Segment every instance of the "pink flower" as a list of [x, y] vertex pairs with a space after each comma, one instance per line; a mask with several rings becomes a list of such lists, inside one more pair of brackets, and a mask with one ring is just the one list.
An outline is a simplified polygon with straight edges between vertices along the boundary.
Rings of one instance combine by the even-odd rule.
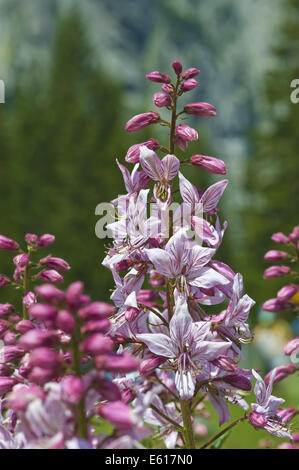
[[201, 155], [197, 154], [198, 155], [193, 155], [190, 159], [190, 163], [195, 166], [197, 166], [211, 173], [216, 174], [222, 174], [222, 175], [226, 174], [226, 168], [225, 163], [221, 160], [213, 157]]
[[37, 300], [35, 294], [31, 291], [27, 291], [23, 296], [23, 304], [24, 304], [26, 308], [28, 308], [32, 305], [37, 302]]
[[264, 255], [264, 259], [268, 261], [279, 261], [279, 260], [288, 258], [288, 253], [286, 252], [281, 251], [277, 250], [270, 250]]
[[216, 116], [216, 108], [210, 104], [209, 103], [201, 102], [195, 102], [197, 103], [192, 103], [185, 105], [184, 109], [185, 113], [190, 114], [192, 114], [201, 117], [212, 117]]
[[183, 125], [179, 124], [176, 128], [176, 135], [182, 139], [182, 140], [189, 141], [193, 141], [198, 139], [198, 134], [196, 130], [186, 125]]
[[271, 236], [271, 239], [275, 242], [285, 244], [289, 243], [289, 238], [281, 232], [277, 232]]
[[264, 279], [273, 278], [284, 276], [289, 274], [290, 272], [290, 268], [287, 266], [271, 266], [264, 271]]
[[272, 299], [270, 299], [263, 303], [262, 308], [265, 311], [276, 313], [287, 309], [288, 308], [288, 304], [285, 302], [278, 300], [280, 299], [274, 298]]
[[55, 270], [54, 269], [52, 270], [45, 270], [38, 273], [38, 278], [43, 281], [55, 284], [57, 283], [61, 283], [64, 281], [62, 276]]
[[53, 257], [50, 255], [48, 255], [48, 256], [40, 260], [40, 264], [44, 267], [45, 267], [58, 270], [69, 270], [70, 268], [69, 264], [64, 260], [61, 258]]
[[[290, 363], [285, 365], [280, 366], [275, 369], [275, 374], [273, 382], [273, 384], [275, 384], [292, 374], [296, 371], [296, 367], [294, 363]], [[265, 383], [268, 384], [271, 378], [272, 372], [274, 371], [270, 371], [265, 377]]]
[[11, 282], [11, 281], [6, 275], [0, 274], [0, 287], [3, 287], [10, 284]]
[[289, 300], [297, 293], [298, 289], [298, 287], [294, 285], [288, 285], [290, 286], [285, 286], [280, 289], [277, 293], [277, 297], [279, 301], [284, 302], [288, 301]]
[[55, 321], [55, 326], [59, 329], [68, 334], [72, 332], [74, 330], [75, 324], [75, 320], [72, 314], [66, 310], [60, 310], [56, 316]]
[[50, 234], [45, 234], [41, 236], [38, 241], [38, 245], [41, 247], [46, 247], [54, 243], [55, 239], [55, 236]]
[[187, 79], [192, 78], [198, 75], [200, 72], [201, 71], [196, 68], [189, 68], [182, 74], [182, 78]]
[[158, 92], [153, 95], [153, 103], [158, 107], [166, 107], [170, 105], [171, 103], [171, 99], [169, 95], [162, 92]]
[[65, 296], [64, 292], [63, 292], [56, 287], [51, 284], [44, 284], [39, 286], [35, 287], [35, 290], [39, 298], [43, 301], [48, 302], [52, 304], [56, 304], [60, 303], [64, 301]]
[[14, 251], [19, 249], [19, 244], [13, 240], [2, 235], [0, 235], [0, 250], [3, 250]]
[[84, 392], [84, 387], [80, 378], [73, 375], [68, 375], [63, 378], [61, 382], [62, 390], [63, 395], [66, 400], [67, 401], [72, 404], [78, 404], [82, 397]]
[[172, 64], [172, 67], [176, 74], [179, 75], [181, 74], [182, 70], [182, 64], [179, 60], [175, 60]]
[[140, 147], [143, 146], [155, 151], [159, 148], [159, 143], [154, 139], [149, 139], [151, 140], [142, 143], [131, 146], [128, 150], [126, 155], [125, 160], [130, 163], [137, 163], [139, 162], [140, 154]]
[[26, 266], [29, 262], [29, 256], [24, 253], [22, 253], [14, 257], [13, 261], [15, 265], [16, 266], [22, 268]]
[[57, 311], [55, 307], [49, 305], [38, 303], [31, 305], [29, 309], [29, 314], [34, 318], [40, 321], [51, 320], [55, 318], [57, 314]]
[[171, 78], [169, 76], [158, 71], [154, 71], [146, 75], [147, 76], [145, 77], [154, 82], [161, 83], [169, 83], [171, 82]]
[[198, 84], [198, 83], [195, 79], [191, 78], [187, 80], [181, 85], [181, 91], [184, 92], [190, 91], [195, 88]]
[[129, 132], [137, 131], [146, 127], [149, 125], [157, 123], [160, 119], [160, 118], [159, 114], [153, 111], [148, 112], [133, 116], [126, 124], [125, 129], [128, 133]]
[[116, 426], [117, 429], [123, 431], [130, 429], [134, 426], [135, 422], [135, 418], [132, 411], [130, 407], [119, 401], [114, 401], [114, 402], [101, 405], [97, 409], [99, 414], [105, 419], [109, 421]]

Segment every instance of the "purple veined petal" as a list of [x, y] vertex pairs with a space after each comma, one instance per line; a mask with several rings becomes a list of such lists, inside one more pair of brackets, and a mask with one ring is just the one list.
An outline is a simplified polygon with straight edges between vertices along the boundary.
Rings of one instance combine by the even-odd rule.
[[161, 181], [163, 178], [163, 167], [161, 161], [155, 152], [149, 149], [145, 146], [140, 146], [140, 162], [143, 170], [152, 180], [157, 181]]
[[195, 389], [195, 380], [192, 376], [192, 375], [190, 371], [185, 372], [181, 371], [177, 371], [175, 377], [175, 384], [179, 394], [180, 398], [185, 401], [190, 399], [193, 397]]
[[136, 335], [136, 338], [146, 344], [152, 353], [162, 357], [171, 358], [175, 358], [178, 353], [178, 349], [176, 344], [172, 341], [170, 337], [160, 333], [149, 334], [148, 332], [144, 334], [140, 334]]
[[190, 342], [190, 338], [192, 329], [192, 319], [189, 313], [188, 306], [186, 301], [184, 297], [179, 297], [176, 302], [174, 313], [169, 325], [170, 329], [170, 335], [172, 340], [179, 345], [182, 350], [185, 345]]
[[217, 246], [219, 242], [220, 238], [218, 233], [215, 228], [211, 224], [201, 217], [195, 216], [193, 216], [191, 220], [192, 228], [192, 229], [195, 233], [202, 241], [210, 246]]
[[124, 181], [125, 186], [128, 193], [134, 192], [134, 188], [133, 187], [130, 173], [128, 169], [123, 165], [119, 163], [118, 159], [116, 159], [117, 164], [122, 174]]
[[203, 210], [208, 213], [216, 209], [218, 203], [228, 183], [228, 180], [223, 180], [221, 181], [216, 183], [210, 186], [204, 193], [200, 199], [203, 205]]
[[252, 299], [246, 294], [240, 299], [237, 306], [235, 309], [232, 313], [232, 319], [236, 319], [237, 321], [242, 323], [246, 322], [251, 308], [255, 305], [255, 301]]
[[189, 181], [183, 176], [181, 172], [179, 172], [179, 183], [180, 193], [182, 198], [185, 203], [190, 205], [193, 207], [200, 202], [200, 199], [198, 191], [196, 187]]
[[211, 248], [207, 248], [196, 245], [189, 249], [185, 250], [184, 256], [183, 258], [183, 262], [186, 266], [186, 272], [188, 279], [192, 279], [196, 278], [201, 275], [202, 270], [205, 265], [209, 262], [215, 253], [215, 250]]
[[204, 360], [211, 361], [215, 359], [220, 355], [226, 355], [229, 351], [232, 345], [232, 343], [228, 341], [227, 342], [219, 341], [206, 341], [204, 340], [195, 345], [195, 352], [193, 356], [194, 359], [197, 358], [200, 360]]
[[220, 394], [216, 395], [208, 391], [208, 395], [211, 402], [213, 406], [219, 417], [219, 426], [221, 426], [226, 422], [230, 420], [230, 415], [229, 408], [225, 400]]
[[181, 266], [183, 259], [185, 251], [189, 246], [189, 240], [187, 236], [187, 228], [183, 228], [175, 233], [169, 240], [166, 245], [165, 249], [169, 254], [171, 258], [173, 267], [172, 270], [175, 275], [181, 271]]
[[234, 305], [236, 305], [238, 302], [242, 294], [243, 290], [243, 278], [241, 274], [239, 273], [238, 272], [234, 278], [233, 287], [233, 293], [232, 300]]
[[180, 162], [176, 156], [174, 155], [168, 154], [163, 158], [161, 162], [163, 175], [165, 181], [169, 181], [173, 179], [177, 174], [180, 166]]
[[268, 401], [271, 395], [274, 382], [277, 371], [277, 368], [274, 368], [270, 376], [267, 388], [266, 395], [266, 400]]
[[230, 282], [229, 280], [212, 268], [208, 267], [203, 267], [200, 272], [200, 275], [197, 277], [193, 276], [191, 280], [190, 276], [188, 276], [188, 281], [190, 285], [201, 288], [211, 288], [219, 285], [221, 286], [229, 284]]
[[211, 329], [211, 323], [206, 321], [201, 321], [193, 323], [192, 328], [193, 342], [194, 340], [195, 344], [199, 342], [204, 340], [209, 333]]
[[138, 306], [136, 297], [136, 293], [137, 292], [133, 291], [128, 296], [124, 304], [128, 307], [138, 308]]
[[[266, 403], [267, 399], [267, 389], [265, 384], [263, 380], [259, 374], [253, 369], [252, 368], [252, 373], [253, 375], [256, 379], [256, 383], [254, 388], [254, 392], [257, 400], [258, 405], [263, 405]], [[273, 372], [275, 376], [275, 368]]]
[[172, 259], [169, 253], [166, 251], [159, 248], [151, 248], [153, 249], [148, 249], [144, 250], [151, 262], [154, 266], [158, 273], [166, 277], [171, 278], [175, 277], [175, 273], [173, 271], [173, 264]]

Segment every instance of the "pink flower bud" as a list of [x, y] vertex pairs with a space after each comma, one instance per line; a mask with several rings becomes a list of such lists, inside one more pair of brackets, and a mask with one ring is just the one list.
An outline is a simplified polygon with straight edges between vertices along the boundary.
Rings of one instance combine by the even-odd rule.
[[284, 348], [284, 354], [288, 356], [289, 356], [297, 350], [298, 350], [299, 353], [299, 337], [295, 337], [297, 338], [294, 338], [287, 343]]
[[39, 397], [42, 401], [45, 396], [45, 392], [39, 387], [34, 384], [30, 384], [29, 386], [17, 385], [7, 398], [8, 403], [10, 408], [14, 411], [25, 411], [30, 402]]
[[39, 298], [43, 301], [48, 302], [54, 304], [62, 303], [63, 302], [65, 298], [65, 294], [60, 290], [56, 287], [51, 284], [42, 284], [44, 285], [36, 286], [35, 290]]
[[234, 375], [229, 375], [223, 378], [224, 381], [228, 383], [234, 387], [238, 388], [238, 389], [246, 391], [250, 391], [251, 389], [251, 384], [250, 380], [246, 377], [242, 375], [232, 374]]
[[238, 368], [238, 366], [235, 362], [234, 360], [227, 356], [221, 355], [219, 357], [212, 361], [213, 364], [218, 367], [228, 372], [237, 372]]
[[15, 310], [14, 306], [8, 303], [4, 303], [6, 304], [0, 304], [0, 318], [8, 316], [12, 314]]
[[48, 369], [39, 367], [34, 367], [31, 371], [28, 376], [29, 381], [34, 383], [43, 385], [52, 380], [56, 377], [57, 373], [56, 370], [52, 369]]
[[137, 301], [141, 303], [150, 302], [152, 302], [159, 299], [159, 295], [157, 291], [155, 291], [148, 289], [142, 289], [138, 292], [137, 297]]
[[27, 291], [23, 296], [23, 303], [27, 309], [32, 305], [37, 302], [37, 300], [35, 294], [31, 291]]
[[151, 376], [162, 363], [165, 362], [165, 358], [159, 357], [154, 357], [152, 358], [146, 359], [141, 363], [139, 367], [139, 371], [141, 376]]
[[129, 322], [130, 322], [134, 321], [137, 317], [140, 311], [139, 309], [133, 307], [129, 307], [125, 312], [125, 319]]
[[65, 310], [60, 310], [57, 315], [55, 319], [55, 325], [57, 329], [59, 329], [68, 334], [72, 332], [75, 326], [75, 320], [73, 316], [69, 311]]
[[9, 367], [6, 365], [1, 363], [1, 360], [0, 363], [0, 377], [6, 377], [10, 375], [12, 371], [11, 371], [10, 367]]
[[4, 334], [7, 329], [10, 328], [10, 322], [9, 322], [5, 320], [1, 319], [0, 322], [0, 337]]
[[7, 363], [15, 361], [15, 360], [20, 358], [24, 355], [24, 351], [20, 346], [10, 345], [6, 345], [0, 348], [0, 363]]
[[171, 78], [167, 75], [157, 71], [155, 71], [146, 75], [146, 78], [154, 82], [161, 83], [169, 83], [171, 82]]
[[172, 64], [172, 67], [174, 71], [177, 75], [180, 75], [182, 71], [182, 64], [179, 60], [175, 60]]
[[86, 353], [91, 354], [97, 355], [98, 354], [105, 354], [111, 352], [113, 348], [113, 341], [108, 337], [100, 333], [94, 333], [82, 343], [81, 344], [81, 350]]
[[29, 351], [36, 348], [43, 346], [51, 346], [57, 342], [57, 335], [53, 332], [45, 330], [31, 329], [21, 336], [18, 343], [18, 346], [23, 349]]
[[84, 387], [80, 378], [72, 375], [67, 375], [62, 379], [61, 383], [62, 387], [63, 395], [66, 401], [72, 404], [78, 404], [80, 401], [83, 395], [84, 391]]
[[0, 377], [0, 396], [2, 396], [11, 391], [13, 387], [17, 382], [17, 381], [15, 378], [11, 377]]
[[255, 412], [251, 412], [249, 415], [249, 422], [256, 428], [264, 428], [267, 424], [267, 418], [263, 415], [259, 413]]
[[28, 264], [29, 260], [29, 256], [24, 253], [21, 253], [13, 258], [13, 262], [15, 265], [15, 266], [23, 268], [24, 267]]
[[150, 272], [150, 277], [149, 282], [153, 287], [157, 287], [161, 286], [165, 284], [165, 280], [163, 276], [161, 276], [158, 272], [153, 270], [153, 271]]
[[186, 125], [183, 125], [179, 124], [176, 128], [176, 135], [179, 137], [183, 140], [188, 141], [194, 141], [198, 139], [198, 134], [196, 130]]
[[277, 232], [271, 236], [271, 240], [277, 243], [280, 243], [285, 244], [289, 243], [289, 238], [281, 232]]
[[225, 163], [221, 160], [213, 157], [201, 155], [197, 154], [198, 155], [193, 155], [190, 159], [190, 163], [195, 166], [197, 166], [213, 174], [220, 174], [225, 175], [226, 173], [226, 168]]
[[86, 321], [87, 320], [92, 320], [99, 319], [110, 316], [115, 312], [115, 308], [111, 305], [104, 302], [98, 301], [92, 303], [81, 309], [79, 313], [79, 317]]
[[194, 430], [197, 435], [203, 437], [207, 435], [208, 433], [208, 429], [206, 425], [201, 423], [196, 422], [194, 425]]
[[106, 356], [98, 355], [95, 358], [95, 366], [99, 369], [105, 370], [110, 372], [121, 373], [127, 373], [132, 372], [138, 370], [138, 366], [139, 364], [132, 354], [124, 353], [122, 354], [110, 354]]
[[184, 140], [180, 137], [176, 136], [178, 137], [176, 137], [174, 142], [175, 146], [179, 147], [183, 152], [187, 152], [186, 151], [188, 147], [188, 141]]
[[130, 429], [134, 426], [135, 422], [132, 410], [129, 406], [125, 404], [120, 401], [113, 401], [115, 402], [105, 404], [98, 406], [96, 410], [99, 415], [103, 418], [109, 421], [116, 426], [118, 430], [126, 431], [126, 430]]
[[3, 250], [14, 251], [19, 249], [19, 244], [13, 240], [2, 235], [0, 235], [0, 250]]
[[129, 148], [125, 158], [125, 162], [126, 161], [130, 163], [138, 163], [140, 158], [140, 147], [145, 145], [148, 149], [156, 151], [159, 147], [159, 143], [154, 139], [150, 139], [149, 141], [143, 142], [139, 144], [134, 145]]
[[81, 303], [81, 297], [83, 289], [83, 283], [79, 281], [73, 283], [67, 288], [66, 293], [66, 301], [68, 305], [71, 309], [77, 309], [80, 307]]
[[106, 318], [101, 318], [103, 319], [95, 320], [90, 320], [81, 328], [82, 334], [89, 334], [97, 332], [107, 333], [109, 330], [111, 326], [110, 321]]
[[6, 276], [2, 274], [0, 274], [0, 287], [3, 287], [10, 284], [11, 282], [11, 280]]
[[271, 266], [264, 271], [264, 279], [273, 278], [284, 276], [289, 274], [290, 272], [290, 268], [287, 266], [280, 266], [276, 265], [278, 266]]
[[216, 108], [210, 104], [208, 103], [202, 102], [198, 102], [196, 103], [192, 103], [185, 105], [184, 109], [185, 113], [190, 114], [192, 114], [201, 117], [212, 117], [216, 116]]
[[55, 239], [55, 236], [50, 234], [45, 234], [41, 236], [38, 241], [38, 246], [41, 247], [46, 247], [54, 243]]
[[162, 92], [158, 92], [153, 95], [153, 103], [158, 107], [166, 107], [170, 105], [171, 103], [171, 99], [169, 95]]
[[187, 79], [192, 78], [196, 76], [200, 73], [200, 72], [201, 71], [196, 68], [190, 68], [188, 69], [182, 74], [182, 78]]
[[15, 326], [16, 331], [19, 333], [23, 334], [30, 330], [35, 328], [35, 326], [30, 320], [26, 320], [26, 319], [18, 322]]
[[288, 253], [286, 252], [281, 251], [277, 250], [270, 250], [264, 255], [264, 259], [268, 261], [278, 261], [282, 259], [286, 259], [288, 257]]
[[184, 92], [190, 91], [195, 88], [198, 84], [198, 82], [194, 79], [191, 78], [191, 79], [186, 80], [181, 86], [181, 91]]
[[16, 334], [12, 331], [6, 331], [3, 337], [4, 342], [8, 345], [14, 345], [16, 341]]
[[170, 94], [174, 92], [174, 89], [172, 85], [170, 84], [163, 84], [161, 87], [162, 91], [163, 91], [168, 94]]
[[297, 410], [295, 408], [289, 407], [287, 408], [279, 408], [276, 414], [281, 420], [282, 424], [286, 424], [297, 414]]
[[292, 435], [293, 441], [295, 442], [299, 442], [299, 433], [296, 433]]
[[278, 445], [277, 449], [288, 449], [286, 450], [295, 449], [299, 449], [299, 447], [295, 445], [290, 443], [285, 442], [283, 443]]
[[44, 304], [39, 303], [32, 305], [29, 309], [29, 314], [34, 318], [40, 321], [51, 320], [52, 320], [56, 317], [57, 313], [57, 311], [55, 307]]
[[30, 246], [36, 248], [38, 245], [38, 235], [29, 233], [25, 235], [25, 242]]
[[69, 264], [64, 260], [61, 258], [53, 257], [50, 255], [48, 255], [48, 256], [40, 260], [40, 264], [44, 267], [45, 267], [58, 270], [69, 270], [70, 268]]
[[108, 400], [112, 402], [115, 401], [120, 401], [122, 397], [118, 386], [114, 383], [109, 380], [104, 378], [100, 378], [99, 380], [98, 378], [97, 384], [99, 391], [101, 395], [104, 400]]
[[61, 363], [60, 359], [59, 354], [55, 351], [46, 347], [41, 347], [33, 350], [30, 354], [29, 359], [29, 363], [30, 367], [39, 367], [45, 369], [50, 369], [54, 370], [59, 368]]
[[137, 131], [146, 127], [149, 125], [157, 123], [160, 119], [160, 118], [159, 114], [153, 111], [148, 112], [140, 114], [133, 117], [126, 123], [125, 128], [126, 131], [129, 132]]
[[283, 302], [276, 298], [272, 298], [274, 299], [270, 299], [263, 303], [262, 308], [262, 310], [269, 312], [276, 313], [288, 309], [288, 304], [285, 302]]
[[277, 294], [278, 301], [285, 302], [289, 300], [297, 293], [298, 289], [298, 287], [294, 285], [288, 285], [290, 286], [285, 286], [280, 289]]
[[295, 226], [293, 229], [293, 230], [289, 236], [289, 238], [292, 242], [296, 244], [299, 238], [299, 226]]
[[[273, 384], [274, 383], [275, 384], [292, 374], [296, 371], [296, 365], [292, 363], [288, 363], [290, 364], [283, 365], [276, 368], [276, 372], [274, 380]], [[265, 377], [265, 383], [268, 385], [270, 378], [271, 375], [273, 371], [270, 371]]]
[[55, 270], [46, 270], [38, 273], [38, 278], [43, 281], [55, 284], [57, 283], [61, 283], [64, 281], [62, 276]]

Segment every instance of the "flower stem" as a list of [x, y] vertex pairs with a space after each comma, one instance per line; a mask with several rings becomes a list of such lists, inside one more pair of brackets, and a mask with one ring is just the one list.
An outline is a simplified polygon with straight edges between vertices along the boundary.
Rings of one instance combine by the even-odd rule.
[[166, 420], [174, 426], [175, 426], [176, 429], [181, 430], [183, 429], [177, 422], [173, 420], [168, 416], [158, 409], [156, 406], [152, 405], [151, 404], [151, 408], [164, 419]]
[[208, 447], [215, 441], [224, 434], [235, 426], [239, 423], [247, 419], [247, 417], [245, 414], [244, 416], [240, 418], [233, 422], [225, 428], [212, 438], [205, 444], [201, 447], [199, 448], [201, 449], [205, 449]]
[[189, 401], [185, 401], [181, 400], [180, 403], [184, 426], [184, 433], [186, 445], [186, 449], [195, 449], [195, 443], [193, 429], [191, 418], [190, 399]]
[[[27, 263], [24, 269], [23, 286], [23, 296], [29, 289], [29, 263]], [[23, 302], [22, 307], [23, 319], [29, 319], [29, 317], [28, 312], [26, 307]], [[28, 257], [30, 258], [31, 253], [31, 249], [29, 247], [28, 249]]]

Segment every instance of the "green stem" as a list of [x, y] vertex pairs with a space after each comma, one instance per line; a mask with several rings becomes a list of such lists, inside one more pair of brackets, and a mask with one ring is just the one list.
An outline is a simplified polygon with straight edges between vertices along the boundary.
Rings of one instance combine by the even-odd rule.
[[190, 400], [186, 401], [181, 400], [180, 403], [184, 426], [184, 433], [186, 445], [186, 449], [195, 449], [195, 442], [194, 437], [193, 428], [191, 420], [191, 413]]
[[212, 438], [205, 444], [201, 447], [199, 448], [201, 449], [205, 449], [208, 447], [215, 441], [224, 434], [235, 426], [239, 423], [247, 419], [247, 417], [245, 414], [244, 416], [240, 418], [233, 422], [225, 428]]
[[173, 420], [169, 417], [166, 415], [156, 407], [153, 405], [151, 405], [151, 408], [164, 419], [166, 420], [174, 426], [178, 430], [182, 430], [182, 428], [177, 422]]

